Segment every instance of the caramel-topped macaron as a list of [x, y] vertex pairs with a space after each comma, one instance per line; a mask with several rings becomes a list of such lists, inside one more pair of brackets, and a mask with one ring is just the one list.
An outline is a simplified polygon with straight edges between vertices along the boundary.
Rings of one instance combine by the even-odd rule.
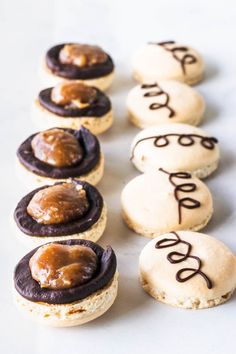
[[100, 149], [100, 145], [98, 139], [84, 127], [79, 130], [61, 128], [54, 128], [34, 134], [27, 138], [19, 147], [17, 151], [17, 174], [25, 184], [35, 187], [53, 183], [61, 181], [65, 181], [69, 178], [77, 178], [88, 182], [95, 185], [101, 180], [104, 170], [104, 156]]
[[97, 88], [86, 85], [82, 83], [64, 81], [57, 84], [56, 86], [45, 89], [40, 92], [34, 104], [32, 115], [34, 121], [41, 129], [51, 128], [56, 126], [66, 128], [78, 129], [83, 126], [90, 130], [95, 135], [99, 134], [109, 129], [113, 121], [113, 116], [111, 102], [107, 96]]
[[202, 80], [204, 69], [204, 63], [202, 57], [196, 50], [189, 46], [170, 40], [171, 41], [157, 42], [149, 42], [136, 52], [133, 59], [133, 75], [136, 80], [141, 83], [151, 83], [156, 80], [165, 79], [169, 79], [181, 81], [191, 85], [195, 84], [201, 80]]
[[25, 196], [18, 204], [14, 213], [14, 217], [17, 227], [17, 232], [21, 240], [26, 240], [29, 245], [30, 241], [41, 244], [51, 241], [74, 239], [84, 239], [96, 241], [102, 236], [106, 225], [107, 215], [107, 209], [102, 197], [96, 188], [88, 183], [77, 180], [72, 180], [65, 183], [57, 183], [51, 186], [44, 186], [33, 191]]
[[14, 292], [16, 303], [20, 309], [26, 311], [33, 318], [44, 324], [62, 327], [79, 325], [92, 320], [100, 316], [108, 310], [113, 303], [117, 295], [118, 281], [118, 276], [115, 253], [110, 246], [105, 249], [90, 241], [82, 240], [69, 240], [65, 241], [49, 243], [33, 250], [20, 260], [15, 269], [14, 276]]
[[85, 83], [91, 86], [94, 86], [102, 90], [106, 90], [112, 83], [114, 75], [114, 64], [112, 58], [100, 47], [96, 45], [73, 43], [67, 43], [54, 46], [48, 50], [44, 59], [41, 75], [41, 80], [44, 86], [53, 85], [63, 80], [67, 80], [81, 82]]
[[209, 236], [205, 234], [189, 231], [178, 231], [163, 234], [148, 242], [141, 252], [139, 261], [140, 279], [142, 286], [146, 292], [156, 299], [170, 305], [190, 309], [199, 309], [212, 307], [226, 302], [231, 296], [236, 286], [236, 257], [225, 245], [214, 237]]

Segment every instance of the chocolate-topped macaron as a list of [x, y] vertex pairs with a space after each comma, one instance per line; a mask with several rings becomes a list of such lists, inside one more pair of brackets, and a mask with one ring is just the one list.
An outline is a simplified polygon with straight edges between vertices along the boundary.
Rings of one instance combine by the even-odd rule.
[[123, 218], [129, 228], [133, 230], [138, 234], [148, 237], [153, 238], [163, 233], [172, 231], [187, 230], [197, 231], [205, 227], [211, 218], [213, 211], [213, 203], [211, 193], [205, 184], [199, 179], [184, 171], [169, 171], [163, 168], [158, 170], [142, 174], [131, 180], [124, 188], [121, 195], [122, 213]]
[[70, 240], [65, 241], [48, 243], [31, 251], [19, 261], [14, 272], [14, 293], [15, 301], [20, 309], [26, 311], [33, 318], [43, 324], [58, 327], [63, 327], [80, 325], [96, 318], [105, 313], [113, 303], [117, 295], [118, 283], [118, 277], [116, 257], [114, 252], [110, 246], [105, 249], [90, 241], [84, 240]]
[[224, 303], [230, 298], [236, 287], [236, 257], [224, 244], [215, 238], [205, 234], [189, 231], [168, 232], [163, 234], [148, 242], [141, 252], [139, 261], [140, 279], [143, 289], [157, 300], [173, 306], [191, 309], [198, 309], [209, 308]]
[[220, 156], [218, 141], [216, 138], [208, 134], [203, 130], [190, 125], [178, 123], [173, 123], [169, 124], [163, 124], [147, 128], [138, 133], [132, 142], [130, 159], [139, 171], [146, 173], [147, 172], [156, 171], [160, 168], [175, 172], [186, 171], [199, 178], [204, 178], [208, 176], [217, 169]]
[[205, 103], [203, 97], [194, 89], [184, 83], [174, 80], [160, 80], [138, 85], [131, 89], [127, 97], [127, 101], [128, 119], [136, 126], [142, 129], [153, 126], [171, 123], [185, 123], [193, 125], [197, 125], [200, 124], [203, 118], [205, 110]]
[[204, 69], [204, 63], [200, 54], [194, 49], [190, 47], [171, 40], [172, 41], [156, 42], [149, 42], [137, 51], [133, 59], [133, 75], [136, 80], [141, 83], [151, 83], [156, 80], [165, 79], [169, 79], [181, 81], [191, 85], [195, 84], [201, 80], [202, 80]]
[[33, 106], [32, 114], [32, 118], [36, 125], [42, 129], [46, 129], [54, 127], [61, 127], [74, 129], [78, 129], [83, 126], [90, 130], [94, 135], [99, 134], [109, 129], [112, 124], [113, 118], [112, 108], [110, 99], [101, 91], [98, 88], [89, 86], [82, 83], [64, 81], [52, 87], [41, 90]]
[[102, 235], [106, 226], [107, 216], [107, 210], [106, 205], [99, 191], [89, 183], [77, 180], [69, 180], [66, 182], [60, 182], [50, 186], [47, 185], [32, 191], [20, 200], [14, 212], [14, 218], [17, 228], [17, 233], [21, 240], [26, 240], [28, 244], [41, 244], [52, 241], [58, 241], [72, 239], [84, 239], [93, 241], [97, 241]]
[[77, 178], [95, 185], [99, 182], [103, 175], [104, 167], [104, 156], [100, 148], [100, 144], [97, 138], [86, 128], [82, 127], [78, 130], [59, 128], [55, 128], [37, 133], [30, 136], [20, 145], [17, 151], [17, 174], [29, 187], [40, 186], [66, 180], [69, 178]]
[[55, 45], [48, 50], [43, 60], [43, 63], [41, 76], [41, 80], [44, 86], [53, 86], [62, 80], [67, 80], [81, 82], [85, 83], [91, 86], [94, 86], [102, 90], [106, 90], [112, 83], [114, 75], [114, 64], [112, 59], [100, 46], [75, 43], [65, 43], [63, 44]]

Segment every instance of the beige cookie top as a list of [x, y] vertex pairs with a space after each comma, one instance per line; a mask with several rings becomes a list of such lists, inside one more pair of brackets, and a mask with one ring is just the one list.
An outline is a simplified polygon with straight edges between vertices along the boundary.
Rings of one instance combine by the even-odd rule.
[[154, 125], [166, 123], [186, 123], [194, 125], [198, 125], [202, 119], [205, 109], [205, 104], [203, 99], [198, 92], [187, 85], [173, 80], [159, 80], [155, 83], [152, 79], [151, 83], [135, 86], [129, 93], [127, 99], [127, 108], [130, 116], [130, 120], [136, 125], [141, 128], [145, 128]]
[[163, 170], [159, 170], [156, 172], [143, 174], [136, 177], [129, 182], [125, 187], [122, 192], [121, 198], [123, 214], [127, 220], [129, 220], [135, 230], [142, 230], [141, 234], [147, 234], [150, 238], [152, 233], [155, 236], [159, 234], [173, 230], [192, 229], [199, 229], [204, 226], [206, 220], [210, 218], [213, 208], [211, 194], [206, 185], [197, 178], [193, 178], [190, 174], [184, 173], [169, 173]]
[[201, 129], [190, 125], [178, 123], [154, 126], [146, 129], [137, 134], [132, 143], [131, 148], [131, 160], [138, 169], [142, 172], [155, 171], [162, 167], [163, 168], [169, 171], [188, 171], [192, 173], [213, 166], [217, 165], [219, 158], [219, 149], [217, 139]]
[[[147, 283], [150, 291], [155, 294], [156, 293], [164, 292], [168, 298], [177, 304], [176, 298], [185, 301], [191, 298], [197, 298], [201, 301], [214, 299], [225, 296], [235, 288], [236, 284], [236, 258], [228, 248], [220, 241], [210, 236], [200, 233], [185, 231], [179, 231], [176, 233], [170, 233], [159, 236], [149, 242], [142, 251], [140, 257], [140, 272], [143, 279], [143, 284]], [[191, 268], [188, 272], [185, 268]]]
[[202, 79], [204, 68], [204, 63], [202, 58], [196, 50], [188, 46], [172, 41], [155, 43], [151, 42], [146, 44], [136, 52], [133, 58], [133, 74], [135, 79], [141, 83], [152, 82], [153, 80], [166, 79], [172, 79], [188, 83], [189, 84], [194, 84]]

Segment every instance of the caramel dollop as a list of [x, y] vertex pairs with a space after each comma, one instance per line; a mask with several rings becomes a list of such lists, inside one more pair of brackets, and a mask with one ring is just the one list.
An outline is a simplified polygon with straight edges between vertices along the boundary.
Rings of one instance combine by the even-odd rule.
[[81, 67], [90, 66], [103, 63], [106, 62], [107, 58], [107, 54], [98, 46], [89, 45], [85, 44], [66, 44], [61, 50], [59, 54], [59, 59], [61, 63], [66, 64], [72, 64]]
[[96, 91], [94, 88], [81, 83], [75, 82], [61, 82], [56, 85], [52, 90], [51, 94], [51, 98], [53, 102], [59, 105], [67, 105], [72, 103], [80, 108], [83, 108], [87, 106], [93, 102], [96, 96]]
[[54, 243], [50, 243], [43, 246], [38, 249], [31, 258], [29, 262], [32, 277], [39, 283], [42, 288], [56, 289], [65, 289], [84, 284], [90, 280], [96, 272], [98, 261], [96, 253], [90, 248], [86, 246], [76, 245], [66, 245]]
[[50, 165], [57, 167], [63, 167], [75, 165], [81, 161], [83, 157], [83, 150], [77, 139], [71, 134], [61, 129], [54, 129], [48, 130], [38, 133], [32, 140], [31, 144], [35, 157], [40, 160]]
[[71, 183], [64, 183], [55, 185], [39, 190], [33, 197], [28, 205], [27, 210], [28, 214], [40, 224], [55, 224], [66, 223], [82, 217], [87, 211], [89, 207], [89, 203], [87, 198], [86, 193], [82, 186]]

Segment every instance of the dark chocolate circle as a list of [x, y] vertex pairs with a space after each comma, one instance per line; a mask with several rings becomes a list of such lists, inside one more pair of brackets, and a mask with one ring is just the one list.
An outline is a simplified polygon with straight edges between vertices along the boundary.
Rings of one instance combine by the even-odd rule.
[[109, 245], [106, 250], [91, 241], [85, 240], [68, 240], [55, 243], [70, 245], [83, 245], [91, 248], [96, 254], [98, 258], [98, 267], [96, 272], [92, 279], [85, 284], [66, 289], [55, 290], [51, 289], [41, 288], [38, 282], [33, 279], [30, 271], [29, 262], [30, 259], [39, 247], [33, 250], [23, 257], [15, 267], [14, 276], [14, 282], [15, 288], [18, 293], [29, 301], [46, 303], [51, 304], [66, 304], [83, 299], [106, 286], [110, 282], [114, 275], [116, 270], [116, 257], [114, 252]]
[[178, 191], [184, 192], [187, 193], [192, 192], [196, 190], [196, 184], [192, 183], [183, 183], [185, 184], [176, 185], [175, 190]]
[[190, 135], [186, 135], [182, 134], [184, 135], [180, 135], [178, 139], [178, 143], [183, 146], [192, 146], [194, 144], [194, 140], [192, 136]]
[[169, 145], [169, 141], [167, 137], [163, 136], [159, 136], [155, 138], [154, 142], [154, 146], [159, 147], [164, 147], [168, 145]]
[[207, 149], [211, 150], [214, 149], [215, 145], [215, 143], [219, 142], [217, 141], [218, 140], [212, 137], [202, 137], [201, 142], [202, 146], [206, 148]]
[[73, 64], [64, 64], [60, 62], [59, 57], [60, 50], [64, 47], [65, 44], [74, 44], [72, 43], [65, 43], [63, 44], [57, 45], [49, 49], [46, 54], [46, 63], [47, 67], [51, 70], [54, 75], [59, 76], [66, 79], [71, 79], [84, 80], [98, 78], [105, 76], [111, 73], [114, 69], [114, 65], [113, 61], [109, 55], [107, 59], [104, 63], [95, 64], [91, 66], [80, 67]]
[[[103, 204], [103, 199], [101, 195], [95, 187], [86, 182], [81, 181], [77, 180], [73, 180], [72, 182], [79, 185], [82, 185], [86, 192], [89, 203], [89, 208], [85, 215], [77, 220], [71, 221], [67, 223], [55, 224], [41, 224], [34, 220], [27, 212], [27, 207], [30, 201], [37, 192], [51, 186], [44, 186], [40, 188], [34, 190], [21, 199], [16, 208], [14, 212], [14, 218], [17, 225], [22, 232], [30, 236], [35, 237], [45, 237], [68, 236], [86, 231], [96, 223], [100, 217], [102, 212]], [[63, 184], [61, 182], [54, 184]]]
[[53, 166], [46, 163], [36, 158], [33, 151], [31, 144], [32, 140], [37, 133], [32, 135], [23, 142], [20, 146], [17, 151], [17, 156], [20, 162], [30, 171], [38, 175], [49, 178], [60, 179], [78, 177], [83, 175], [89, 172], [96, 166], [99, 161], [101, 155], [100, 150], [100, 145], [98, 140], [96, 136], [95, 136], [85, 128], [82, 126], [80, 130], [67, 129], [63, 128], [57, 128], [63, 130], [74, 135], [83, 149], [84, 154], [82, 160], [78, 163], [72, 166], [60, 167]]
[[103, 116], [111, 110], [111, 102], [109, 98], [101, 91], [96, 88], [96, 96], [93, 102], [92, 102], [86, 107], [82, 108], [74, 107], [67, 105], [59, 105], [53, 102], [51, 98], [51, 93], [53, 88], [48, 88], [43, 90], [39, 94], [38, 99], [41, 106], [42, 106], [49, 111], [57, 115], [65, 118], [68, 117], [78, 118], [83, 117], [94, 117], [98, 118]]

